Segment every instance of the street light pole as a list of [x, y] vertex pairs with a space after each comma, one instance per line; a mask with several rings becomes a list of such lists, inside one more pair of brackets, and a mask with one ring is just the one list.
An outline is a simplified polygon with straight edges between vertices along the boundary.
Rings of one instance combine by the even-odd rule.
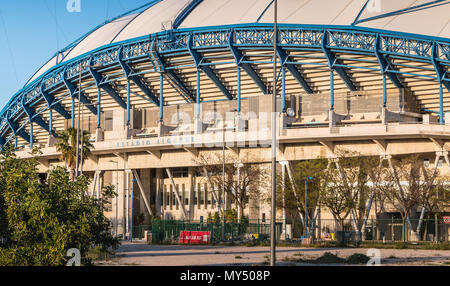
[[78, 177], [79, 165], [79, 145], [80, 137], [79, 139], [80, 133], [80, 124], [81, 120], [80, 118], [81, 100], [81, 86], [82, 68], [80, 63], [79, 69], [79, 73], [78, 92], [78, 117], [76, 145], [76, 164], [75, 177]]
[[222, 202], [222, 230], [221, 234], [222, 236], [222, 240], [226, 239], [225, 238], [225, 229], [224, 231], [225, 223], [225, 207], [224, 203], [225, 199], [225, 125], [223, 122], [223, 131], [222, 129], [223, 137], [223, 162], [222, 171], [223, 175], [222, 190], [222, 199], [219, 195], [219, 200], [218, 204], [220, 205]]
[[307, 177], [307, 179], [305, 181], [305, 237], [308, 237], [308, 222], [307, 205], [307, 181], [314, 179], [311, 177]]
[[276, 262], [276, 196], [276, 150], [277, 118], [276, 97], [277, 93], [276, 86], [277, 55], [277, 43], [278, 39], [277, 20], [277, 11], [278, 1], [276, 0], [274, 2], [274, 29], [273, 40], [274, 44], [273, 57], [273, 81], [272, 112], [272, 151], [272, 179], [271, 210], [271, 219], [270, 250], [270, 266], [275, 266]]

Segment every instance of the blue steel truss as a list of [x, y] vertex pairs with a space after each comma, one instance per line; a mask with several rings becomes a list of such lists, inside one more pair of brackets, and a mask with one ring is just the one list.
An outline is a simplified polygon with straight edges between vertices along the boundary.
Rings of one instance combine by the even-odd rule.
[[[235, 59], [235, 64], [245, 70], [261, 89], [268, 90], [261, 83], [259, 78], [252, 66], [257, 66], [259, 62], [253, 62], [244, 58], [245, 50], [262, 51], [270, 51], [273, 46], [273, 26], [268, 24], [246, 24], [165, 31], [158, 33], [104, 46], [65, 62], [58, 64], [30, 83], [12, 97], [0, 114], [0, 145], [7, 144], [19, 136], [30, 142], [30, 135], [24, 130], [31, 121], [49, 132], [51, 125], [43, 120], [41, 114], [48, 110], [54, 110], [67, 119], [71, 117], [69, 112], [60, 104], [63, 99], [78, 96], [78, 86], [74, 82], [80, 76], [85, 79], [91, 75], [94, 79], [96, 86], [107, 93], [124, 109], [129, 107], [111, 85], [117, 77], [103, 77], [99, 71], [92, 68], [93, 65], [105, 68], [122, 68], [126, 76], [136, 83], [140, 80], [129, 64], [134, 61], [151, 59], [152, 45], [159, 56], [169, 58], [173, 55], [187, 55], [193, 58], [193, 66], [205, 73], [224, 95], [228, 99], [233, 99], [232, 95], [213, 69], [221, 63], [210, 64], [202, 55], [210, 50], [229, 52]], [[312, 91], [300, 72], [302, 63], [296, 62], [293, 57], [289, 57], [287, 51], [310, 51], [322, 53], [328, 64], [324, 66], [335, 70], [351, 90], [357, 90], [346, 71], [358, 67], [357, 62], [347, 66], [340, 58], [342, 54], [362, 54], [371, 56], [377, 60], [380, 67], [379, 72], [385, 75], [398, 87], [402, 87], [401, 75], [418, 77], [439, 82], [450, 91], [450, 80], [448, 75], [450, 67], [450, 39], [380, 30], [353, 26], [331, 26], [279, 24], [279, 48], [278, 55], [283, 64], [308, 93]], [[404, 72], [392, 58], [408, 62], [408, 67], [413, 67], [415, 72]], [[94, 115], [97, 111], [81, 89], [82, 101]], [[158, 106], [160, 99], [149, 97], [150, 89], [141, 81], [139, 88]], [[177, 66], [164, 64], [164, 71], [171, 71], [175, 78]], [[429, 68], [423, 67], [424, 62], [435, 68], [435, 76], [429, 76]], [[56, 96], [56, 90], [67, 89], [66, 96]], [[46, 102], [45, 108], [34, 109], [35, 105], [41, 101]], [[175, 84], [182, 85], [183, 81], [174, 79]], [[191, 93], [188, 99], [194, 103], [195, 99]], [[271, 59], [264, 63], [271, 63]]]

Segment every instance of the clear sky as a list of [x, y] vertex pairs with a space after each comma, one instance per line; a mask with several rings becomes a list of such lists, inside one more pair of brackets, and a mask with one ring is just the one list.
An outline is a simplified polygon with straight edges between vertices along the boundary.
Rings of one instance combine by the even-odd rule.
[[66, 8], [68, 0], [0, 0], [0, 111], [4, 107], [11, 97], [24, 86], [24, 85], [42, 65], [52, 57], [57, 51], [62, 49], [89, 31], [107, 20], [150, 2], [150, 0], [81, 0], [81, 12], [69, 13]]

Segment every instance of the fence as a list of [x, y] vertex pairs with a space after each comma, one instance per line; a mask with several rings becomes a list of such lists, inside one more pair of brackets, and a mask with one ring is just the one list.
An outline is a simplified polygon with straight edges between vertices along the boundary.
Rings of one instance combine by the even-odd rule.
[[[216, 222], [182, 221], [172, 220], [153, 220], [152, 225], [142, 225], [133, 227], [133, 239], [143, 239], [145, 231], [151, 231], [153, 243], [157, 243], [173, 241], [179, 241], [179, 236], [181, 231], [206, 231], [211, 232], [211, 241], [233, 241], [245, 239], [250, 239], [269, 240], [270, 234], [270, 223], [266, 221], [256, 220], [248, 220], [241, 223], [233, 222], [225, 222], [227, 223]], [[450, 231], [449, 224], [444, 224], [442, 219], [435, 220], [431, 219], [423, 220], [420, 230], [417, 237], [414, 236], [407, 222], [400, 219], [369, 219], [366, 224], [365, 228], [362, 232], [361, 238], [366, 241], [433, 241], [448, 242], [450, 238]], [[353, 226], [353, 222], [349, 219], [342, 221], [343, 228], [334, 219], [322, 219], [316, 221], [314, 231], [310, 230], [310, 234], [317, 240], [337, 240], [339, 235], [343, 233], [353, 233], [357, 231]], [[277, 240], [294, 239], [301, 239], [303, 231], [301, 224], [297, 235], [292, 236], [292, 222], [276, 221], [276, 234]], [[415, 231], [419, 220], [411, 220], [414, 232]]]
[[[404, 222], [400, 219], [369, 219], [366, 224], [362, 237], [363, 240], [390, 241], [435, 241], [448, 242], [450, 237], [450, 231], [449, 224], [444, 224], [442, 220], [427, 219], [423, 221], [417, 237], [411, 231], [415, 232], [419, 221], [418, 219], [411, 220], [411, 222], [413, 229], [410, 229], [409, 225], [406, 221]], [[323, 219], [317, 221], [317, 226], [314, 232], [315, 238], [325, 239], [332, 239], [335, 234], [339, 231], [346, 231], [348, 232], [355, 231], [352, 220], [344, 220], [343, 224], [344, 228], [342, 229], [336, 221], [332, 219]]]
[[[181, 231], [207, 231], [211, 233], [211, 241], [233, 241], [246, 238], [263, 240], [269, 238], [270, 234], [270, 223], [265, 221], [257, 220], [243, 221], [242, 223], [232, 222], [223, 223], [219, 222], [181, 221], [183, 220], [153, 220], [151, 225], [143, 225], [133, 227], [133, 239], [143, 239], [145, 231], [152, 231], [152, 243], [160, 243], [166, 241], [179, 241], [179, 236]], [[283, 231], [286, 232], [286, 225], [281, 221], [276, 221], [277, 236], [279, 240]]]

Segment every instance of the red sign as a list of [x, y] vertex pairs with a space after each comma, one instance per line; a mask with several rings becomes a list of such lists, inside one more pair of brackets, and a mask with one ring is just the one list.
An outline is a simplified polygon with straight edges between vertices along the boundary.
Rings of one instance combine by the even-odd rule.
[[191, 244], [206, 244], [209, 242], [210, 238], [210, 232], [204, 231], [181, 231], [180, 234], [180, 243]]
[[444, 224], [450, 224], [450, 216], [443, 216], [443, 220]]

